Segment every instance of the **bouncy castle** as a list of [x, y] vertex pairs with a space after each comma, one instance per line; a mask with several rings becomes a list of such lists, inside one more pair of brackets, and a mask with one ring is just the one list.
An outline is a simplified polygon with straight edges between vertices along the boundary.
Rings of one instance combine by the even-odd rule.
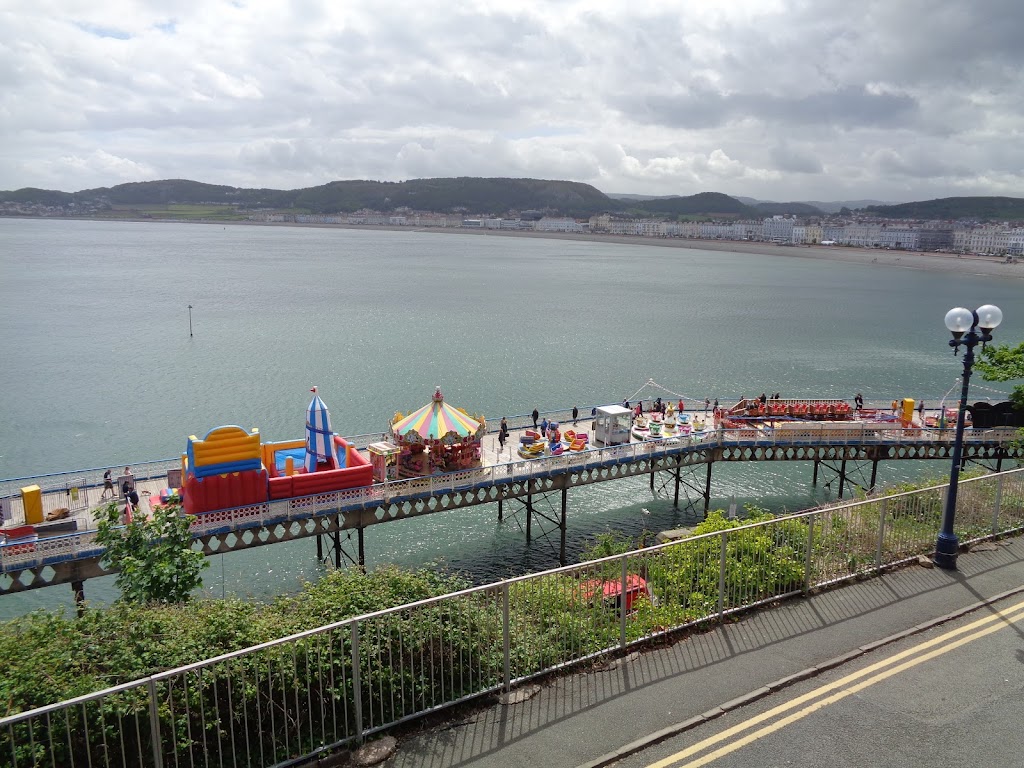
[[192, 514], [263, 503], [269, 500], [298, 497], [372, 484], [372, 469], [369, 461], [331, 429], [329, 412], [313, 387], [313, 399], [307, 411], [305, 439], [261, 444], [258, 429], [247, 432], [239, 426], [223, 426], [211, 430], [204, 439], [189, 436], [186, 454], [182, 457], [183, 505], [185, 513]]

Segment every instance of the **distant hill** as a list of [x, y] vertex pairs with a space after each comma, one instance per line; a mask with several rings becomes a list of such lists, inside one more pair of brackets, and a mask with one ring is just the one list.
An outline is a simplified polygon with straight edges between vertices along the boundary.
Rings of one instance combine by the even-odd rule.
[[1024, 221], [1024, 199], [1001, 197], [962, 197], [896, 205], [877, 204], [873, 201], [847, 201], [843, 203], [771, 202], [707, 192], [689, 196], [650, 197], [641, 195], [608, 196], [590, 185], [571, 181], [512, 178], [457, 177], [387, 182], [364, 180], [346, 180], [295, 190], [239, 188], [178, 179], [131, 183], [70, 193], [33, 188], [0, 192], [0, 204], [64, 209], [66, 215], [135, 215], [154, 218], [168, 215], [159, 208], [177, 205], [218, 205], [237, 218], [243, 218], [245, 210], [266, 209], [331, 214], [370, 209], [388, 213], [402, 208], [459, 214], [504, 216], [512, 212], [583, 217], [604, 212], [675, 219], [685, 217], [757, 219], [772, 215], [817, 216], [835, 206], [862, 209], [878, 217], [929, 219], [972, 219], [982, 221]]
[[878, 217], [885, 218], [959, 220], [968, 219], [980, 221], [1024, 221], [1024, 198], [996, 197], [952, 197], [920, 202], [915, 202], [896, 205], [867, 206], [864, 211]]
[[363, 180], [336, 181], [320, 186], [288, 191], [268, 189], [244, 189], [177, 179], [134, 183], [68, 193], [26, 189], [0, 193], [0, 202], [37, 203], [48, 205], [63, 205], [101, 201], [118, 206], [215, 203], [236, 205], [249, 208], [297, 209], [317, 213], [353, 212], [365, 208], [386, 212], [405, 207], [420, 210], [502, 215], [512, 210], [535, 209], [563, 215], [584, 216], [621, 207], [621, 203], [612, 200], [591, 185], [567, 181], [527, 179], [462, 177], [458, 178], [420, 179], [394, 183]]
[[730, 196], [721, 193], [708, 192], [684, 197], [657, 198], [648, 200], [630, 201], [630, 210], [671, 217], [699, 215], [704, 216], [742, 217], [756, 215], [752, 209]]
[[824, 215], [822, 210], [806, 203], [794, 202], [781, 203], [765, 202], [760, 202], [751, 207], [756, 211], [765, 216], [784, 215], [786, 214], [800, 216], [820, 216]]
[[[792, 213], [804, 215], [837, 214], [843, 209], [856, 210], [872, 205], [890, 205], [886, 201], [874, 200], [824, 201], [797, 201], [786, 203], [780, 203], [747, 197], [734, 196], [740, 201], [747, 205], [765, 212], [773, 211], [775, 213]], [[817, 213], [811, 213], [808, 209], [814, 209]], [[800, 210], [808, 212], [801, 214]]]

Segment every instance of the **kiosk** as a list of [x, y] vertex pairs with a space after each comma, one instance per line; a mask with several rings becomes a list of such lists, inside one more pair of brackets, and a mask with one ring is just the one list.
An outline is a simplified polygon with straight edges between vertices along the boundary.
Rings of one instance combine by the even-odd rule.
[[368, 445], [367, 450], [370, 455], [374, 482], [383, 482], [398, 480], [398, 456], [401, 450], [397, 445], [389, 442], [376, 442]]
[[630, 431], [632, 416], [632, 412], [624, 407], [619, 405], [597, 407], [595, 418], [595, 442], [608, 446], [630, 443]]

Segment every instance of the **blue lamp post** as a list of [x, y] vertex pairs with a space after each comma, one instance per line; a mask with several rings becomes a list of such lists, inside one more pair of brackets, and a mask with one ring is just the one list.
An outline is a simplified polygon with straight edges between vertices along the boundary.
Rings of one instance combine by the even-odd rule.
[[954, 524], [960, 467], [961, 463], [965, 416], [970, 378], [975, 359], [974, 350], [979, 343], [984, 347], [985, 343], [992, 340], [991, 331], [999, 325], [1002, 319], [1002, 311], [994, 305], [985, 305], [973, 311], [960, 307], [955, 308], [946, 313], [945, 322], [953, 337], [949, 342], [955, 356], [963, 345], [966, 349], [963, 360], [962, 388], [956, 425], [948, 490], [942, 520], [942, 527], [937, 539], [934, 563], [941, 568], [955, 570], [960, 544], [954, 530]]

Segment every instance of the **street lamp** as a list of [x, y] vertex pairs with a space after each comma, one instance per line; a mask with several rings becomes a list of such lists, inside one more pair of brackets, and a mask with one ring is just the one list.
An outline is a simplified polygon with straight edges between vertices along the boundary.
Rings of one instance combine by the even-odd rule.
[[948, 490], [942, 520], [942, 527], [937, 539], [934, 563], [941, 568], [955, 570], [959, 547], [959, 541], [953, 529], [956, 507], [959, 474], [960, 470], [965, 417], [970, 377], [975, 359], [974, 348], [979, 342], [984, 349], [985, 343], [992, 340], [991, 331], [999, 325], [1002, 319], [1002, 311], [994, 305], [985, 305], [973, 311], [960, 307], [952, 309], [945, 315], [945, 323], [953, 337], [949, 342], [955, 356], [963, 345], [966, 349], [963, 360], [962, 388], [957, 418]]

